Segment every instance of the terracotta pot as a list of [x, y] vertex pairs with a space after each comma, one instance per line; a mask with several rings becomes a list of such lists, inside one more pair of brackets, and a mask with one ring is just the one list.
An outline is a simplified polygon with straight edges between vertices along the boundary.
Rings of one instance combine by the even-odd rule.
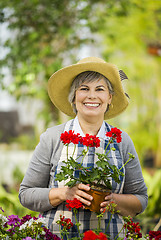
[[93, 198], [92, 202], [90, 206], [86, 206], [86, 209], [90, 209], [88, 210], [99, 213], [100, 211], [100, 207], [101, 209], [100, 204], [105, 200], [105, 196], [109, 195], [112, 191], [107, 189], [106, 191], [104, 190], [100, 190], [91, 188], [89, 192], [88, 190], [88, 194], [90, 194]]

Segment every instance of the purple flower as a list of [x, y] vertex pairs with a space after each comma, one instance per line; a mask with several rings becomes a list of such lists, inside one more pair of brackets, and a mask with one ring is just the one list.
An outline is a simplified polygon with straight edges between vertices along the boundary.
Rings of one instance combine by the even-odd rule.
[[27, 215], [23, 217], [22, 218], [20, 224], [21, 225], [28, 221], [32, 218], [31, 215]]
[[3, 213], [4, 211], [1, 206], [0, 209]]
[[27, 237], [22, 239], [23, 240], [36, 240], [31, 238], [32, 237]]
[[48, 229], [44, 227], [43, 228], [45, 232], [45, 239], [48, 240], [61, 240], [58, 236], [54, 234]]
[[7, 220], [7, 224], [11, 226], [16, 224], [17, 223], [21, 221], [19, 217], [16, 215], [11, 215], [7, 217], [8, 221]]

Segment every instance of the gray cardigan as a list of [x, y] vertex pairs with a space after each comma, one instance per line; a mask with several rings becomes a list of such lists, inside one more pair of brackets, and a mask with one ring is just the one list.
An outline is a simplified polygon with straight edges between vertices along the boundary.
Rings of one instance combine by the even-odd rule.
[[[52, 209], [52, 205], [50, 204], [48, 195], [50, 190], [49, 186], [50, 178], [51, 173], [55, 171], [58, 162], [60, 157], [61, 152], [63, 145], [60, 141], [60, 136], [64, 129], [65, 123], [48, 129], [40, 136], [40, 141], [35, 150], [32, 157], [28, 168], [24, 178], [20, 186], [19, 194], [19, 198], [21, 203], [24, 207], [28, 208], [34, 211], [42, 212], [47, 211]], [[122, 131], [122, 141], [118, 144], [121, 155], [124, 162], [126, 162], [129, 157], [128, 152], [132, 153], [135, 157], [135, 159], [130, 161], [125, 167], [125, 182], [123, 190], [123, 194], [133, 194], [140, 200], [142, 207], [142, 212], [146, 208], [148, 200], [147, 191], [147, 187], [145, 185], [139, 160], [132, 141], [128, 134]]]

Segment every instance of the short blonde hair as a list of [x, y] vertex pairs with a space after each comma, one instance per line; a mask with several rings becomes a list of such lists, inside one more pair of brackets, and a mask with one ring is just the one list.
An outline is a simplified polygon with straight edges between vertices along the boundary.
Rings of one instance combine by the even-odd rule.
[[[113, 88], [111, 82], [103, 75], [97, 72], [93, 71], [86, 71], [81, 73], [75, 77], [72, 83], [68, 97], [68, 101], [71, 103], [74, 113], [77, 114], [77, 112], [76, 107], [74, 103], [75, 99], [75, 95], [76, 91], [82, 84], [82, 83], [87, 82], [87, 83], [99, 80], [104, 79], [106, 83], [110, 94], [114, 94]], [[106, 112], [107, 112], [109, 107], [108, 105]]]

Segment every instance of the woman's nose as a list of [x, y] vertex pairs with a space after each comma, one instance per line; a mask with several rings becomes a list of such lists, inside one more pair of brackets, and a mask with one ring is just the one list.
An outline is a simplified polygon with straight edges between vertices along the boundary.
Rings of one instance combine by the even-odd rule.
[[91, 90], [89, 91], [88, 92], [88, 98], [92, 99], [96, 97], [95, 92], [96, 91]]

